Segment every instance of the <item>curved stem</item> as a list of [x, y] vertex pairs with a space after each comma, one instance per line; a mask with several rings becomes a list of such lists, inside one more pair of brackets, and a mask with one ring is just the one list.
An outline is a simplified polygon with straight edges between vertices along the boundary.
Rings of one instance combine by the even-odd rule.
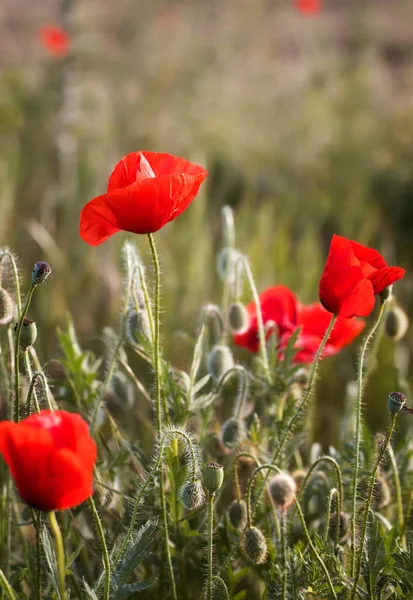
[[361, 424], [362, 394], [363, 390], [363, 374], [365, 359], [367, 348], [385, 313], [386, 300], [381, 305], [377, 320], [364, 340], [362, 345], [358, 364], [357, 385], [356, 410], [354, 448], [354, 465], [352, 483], [352, 505], [351, 528], [351, 547], [350, 552], [351, 560], [350, 564], [352, 576], [354, 574], [355, 564], [356, 523], [357, 507], [357, 486], [360, 464], [360, 448], [361, 432], [360, 434]]
[[335, 591], [327, 568], [324, 562], [313, 543], [309, 534], [307, 526], [305, 522], [304, 516], [299, 503], [297, 499], [295, 499], [296, 506], [304, 533], [306, 537], [308, 544], [313, 552], [316, 559], [323, 571], [326, 577], [328, 586], [331, 594], [331, 598], [337, 600], [337, 596]]
[[247, 528], [250, 528], [252, 525], [251, 502], [251, 491], [254, 480], [258, 473], [263, 470], [275, 471], [278, 473], [282, 473], [282, 470], [274, 465], [268, 464], [264, 464], [266, 465], [261, 465], [254, 470], [250, 477], [247, 488], [247, 495], [246, 493], [247, 499]]
[[327, 544], [328, 538], [330, 525], [331, 513], [331, 505], [335, 497], [336, 499], [337, 506], [336, 523], [336, 544], [338, 544], [339, 529], [340, 519], [340, 512], [339, 508], [340, 502], [338, 492], [336, 488], [332, 488], [329, 493], [325, 525], [324, 534], [324, 540]]
[[[43, 372], [37, 371], [31, 375], [31, 380], [30, 385], [27, 396], [26, 400], [26, 404], [28, 408], [30, 414], [30, 407], [31, 399], [35, 386], [36, 380], [40, 378], [43, 384], [43, 388], [46, 395], [46, 398], [49, 410], [55, 410], [51, 403], [50, 398], [47, 392], [48, 390], [46, 377]], [[37, 400], [37, 398], [35, 395], [35, 401], [36, 411], [39, 412], [40, 410]]]
[[17, 600], [16, 596], [13, 591], [4, 573], [0, 567], [0, 582], [4, 592], [9, 599], [10, 600]]
[[241, 499], [241, 491], [239, 483], [238, 468], [238, 460], [242, 458], [249, 458], [253, 460], [259, 468], [260, 464], [257, 458], [253, 455], [249, 453], [244, 452], [237, 455], [234, 461], [234, 476], [236, 495], [238, 501], [242, 500]]
[[20, 420], [20, 400], [19, 396], [20, 392], [19, 371], [19, 363], [20, 337], [24, 319], [28, 311], [34, 291], [38, 285], [31, 283], [27, 296], [25, 304], [20, 316], [17, 326], [15, 336], [14, 359], [15, 392], [14, 399], [14, 420], [17, 424]]
[[14, 283], [15, 285], [15, 289], [16, 301], [18, 312], [18, 317], [20, 317], [21, 311], [21, 302], [20, 285], [17, 266], [16, 261], [12, 253], [8, 250], [4, 250], [0, 255], [0, 271], [2, 264], [4, 256], [9, 258], [12, 265]]
[[49, 522], [53, 536], [55, 540], [57, 561], [58, 568], [59, 584], [59, 588], [61, 599], [65, 600], [66, 597], [65, 592], [65, 573], [66, 567], [65, 554], [63, 540], [60, 528], [57, 521], [56, 516], [54, 511], [48, 513]]
[[217, 581], [221, 586], [223, 593], [225, 597], [225, 600], [230, 600], [229, 592], [225, 583], [220, 576], [213, 576], [212, 580], [215, 581]]
[[104, 600], [109, 600], [110, 596], [110, 584], [111, 572], [108, 549], [105, 538], [102, 524], [93, 499], [92, 497], [89, 497], [88, 502], [92, 512], [93, 517], [99, 537], [103, 556], [103, 560], [105, 569], [105, 583]]
[[[148, 238], [153, 261], [155, 277], [155, 308], [154, 331], [154, 355], [155, 387], [156, 413], [158, 437], [161, 435], [163, 421], [161, 395], [161, 379], [160, 356], [160, 267], [154, 239], [152, 234], [148, 234]], [[163, 458], [161, 454], [160, 500], [164, 533], [165, 552], [172, 589], [173, 600], [177, 600], [177, 595], [169, 545], [169, 536], [165, 494], [162, 467]]]
[[350, 599], [350, 600], [354, 600], [356, 595], [357, 587], [360, 575], [363, 552], [366, 535], [369, 512], [374, 490], [374, 486], [376, 481], [377, 472], [387, 450], [395, 427], [396, 415], [392, 415], [390, 424], [385, 439], [381, 444], [379, 452], [370, 478], [370, 482], [367, 499], [365, 503], [362, 527], [358, 550], [356, 558], [356, 567]]
[[208, 568], [207, 591], [207, 600], [212, 600], [212, 581], [213, 559], [213, 517], [214, 493], [209, 493], [208, 496]]

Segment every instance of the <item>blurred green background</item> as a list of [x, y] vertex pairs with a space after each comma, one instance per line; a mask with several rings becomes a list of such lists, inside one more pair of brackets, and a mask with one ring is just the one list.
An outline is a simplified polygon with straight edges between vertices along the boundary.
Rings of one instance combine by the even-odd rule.
[[[292, 0], [187, 0], [49, 1], [3, 0], [0, 16], [0, 246], [7, 245], [19, 254], [26, 286], [34, 260], [47, 260], [54, 270], [51, 279], [36, 293], [30, 316], [39, 323], [38, 352], [44, 361], [57, 351], [55, 325], [64, 325], [67, 311], [72, 313], [82, 344], [98, 349], [102, 327], [116, 324], [121, 300], [120, 247], [127, 234], [119, 234], [98, 248], [88, 247], [78, 235], [79, 211], [87, 201], [105, 190], [108, 174], [119, 159], [131, 150], [148, 149], [181, 155], [208, 168], [210, 175], [201, 193], [185, 214], [156, 235], [163, 269], [164, 347], [173, 364], [185, 368], [191, 351], [175, 332], [182, 329], [193, 335], [203, 303], [220, 301], [221, 287], [215, 267], [220, 241], [220, 208], [228, 203], [235, 211], [237, 246], [249, 256], [259, 289], [279, 282], [291, 286], [305, 303], [317, 300], [318, 282], [331, 235], [335, 232], [381, 249], [388, 262], [405, 267], [410, 273], [397, 286], [397, 299], [410, 315], [413, 310], [413, 97], [413, 3], [409, 0], [324, 1], [323, 13], [309, 17], [298, 13]], [[385, 340], [380, 348], [381, 368], [371, 380], [368, 396], [370, 426], [381, 427], [387, 395], [404, 378], [408, 384], [412, 374], [411, 361], [412, 333], [396, 346]], [[347, 382], [353, 379], [357, 345], [323, 364], [325, 377], [319, 388], [318, 427], [322, 430], [336, 412], [342, 414]], [[38, 29], [46, 23], [60, 24], [70, 33], [73, 47], [65, 59], [53, 59], [38, 40]], [[137, 240], [145, 262], [149, 257], [145, 237]]]

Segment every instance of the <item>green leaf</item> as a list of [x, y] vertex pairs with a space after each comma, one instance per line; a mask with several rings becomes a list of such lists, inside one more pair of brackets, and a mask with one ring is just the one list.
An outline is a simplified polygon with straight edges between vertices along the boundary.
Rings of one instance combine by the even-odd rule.
[[130, 584], [123, 585], [118, 591], [115, 597], [114, 596], [115, 600], [124, 600], [136, 592], [140, 592], [147, 589], [147, 588], [151, 587], [156, 580], [156, 578], [151, 578], [143, 581]]

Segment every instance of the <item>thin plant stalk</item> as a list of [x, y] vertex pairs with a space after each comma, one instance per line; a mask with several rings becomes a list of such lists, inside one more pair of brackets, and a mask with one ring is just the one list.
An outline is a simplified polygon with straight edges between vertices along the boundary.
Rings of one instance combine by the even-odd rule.
[[[37, 371], [32, 374], [29, 388], [26, 400], [26, 405], [30, 414], [30, 406], [33, 393], [35, 390], [35, 385], [38, 378], [42, 381], [44, 392], [45, 392], [48, 409], [52, 411], [54, 408], [50, 400], [50, 398], [47, 392], [47, 382], [46, 377], [42, 371]], [[39, 404], [35, 395], [35, 403], [36, 411], [40, 412]]]
[[[1, 275], [2, 264], [4, 257], [8, 257], [10, 261], [12, 266], [13, 276], [15, 288], [15, 293], [17, 308], [17, 312], [19, 319], [21, 312], [21, 303], [20, 284], [17, 266], [16, 261], [12, 253], [8, 250], [4, 250], [0, 256], [0, 277]], [[0, 281], [1, 283], [1, 276]]]
[[42, 523], [41, 518], [41, 514], [39, 511], [36, 518], [36, 511], [32, 508], [30, 508], [33, 525], [35, 529], [36, 543], [36, 600], [41, 600], [42, 595], [41, 588], [41, 563], [42, 565], [41, 556], [41, 527]]
[[29, 390], [27, 397], [26, 405], [27, 407], [27, 411], [30, 416], [31, 412], [31, 399], [33, 395], [34, 406], [37, 413], [40, 413], [40, 407], [37, 392], [35, 387], [36, 379], [33, 375], [30, 363], [30, 360], [27, 349], [23, 353], [25, 366], [30, 383]]
[[60, 528], [57, 521], [56, 516], [54, 510], [48, 513], [49, 522], [52, 533], [55, 540], [56, 552], [58, 571], [59, 589], [62, 600], [64, 600], [66, 596], [65, 593], [66, 588], [65, 581], [66, 561], [63, 540]]
[[338, 544], [340, 516], [341, 513], [340, 508], [340, 503], [338, 491], [336, 488], [332, 488], [329, 493], [326, 516], [324, 534], [324, 542], [327, 543], [328, 539], [330, 522], [331, 514], [331, 508], [333, 500], [336, 499], [336, 519], [337, 523], [336, 530], [336, 544]]
[[281, 554], [282, 576], [282, 587], [281, 600], [286, 600], [287, 588], [287, 560], [286, 535], [286, 519], [285, 510], [281, 508], [280, 523], [280, 536]]
[[[154, 336], [154, 359], [155, 381], [155, 394], [156, 414], [157, 432], [159, 437], [161, 437], [163, 418], [162, 412], [161, 389], [160, 347], [160, 267], [154, 239], [152, 234], [148, 234], [148, 238], [153, 261], [155, 278], [155, 295]], [[177, 600], [176, 586], [175, 582], [169, 545], [169, 538], [167, 514], [163, 474], [163, 458], [161, 454], [160, 496], [162, 517], [164, 533], [165, 551], [170, 580], [172, 588], [172, 593], [174, 600]]]
[[295, 503], [300, 520], [302, 527], [304, 533], [308, 543], [316, 559], [323, 571], [326, 577], [328, 586], [331, 594], [331, 598], [337, 600], [337, 596], [333, 585], [327, 568], [322, 558], [318, 552], [311, 539], [305, 520], [302, 510], [299, 503], [297, 499], [295, 499]]
[[29, 289], [24, 307], [22, 311], [16, 328], [14, 354], [14, 373], [15, 379], [14, 402], [14, 420], [17, 424], [20, 420], [20, 392], [19, 369], [19, 362], [20, 340], [21, 332], [23, 325], [24, 318], [26, 317], [34, 292], [38, 284], [31, 283]]
[[357, 486], [360, 464], [361, 420], [362, 399], [363, 387], [363, 375], [366, 353], [369, 344], [376, 331], [380, 324], [385, 313], [386, 301], [383, 301], [376, 321], [370, 331], [364, 339], [361, 349], [358, 365], [357, 384], [356, 411], [354, 445], [354, 465], [352, 483], [352, 505], [351, 528], [351, 547], [350, 551], [351, 561], [350, 560], [351, 575], [354, 575], [355, 565], [356, 524], [357, 508]]
[[208, 568], [207, 591], [207, 600], [212, 600], [212, 592], [213, 570], [213, 513], [214, 501], [215, 493], [208, 493]]
[[368, 493], [364, 508], [362, 526], [358, 550], [356, 557], [356, 566], [351, 593], [350, 600], [355, 600], [358, 583], [360, 576], [363, 553], [366, 536], [369, 513], [374, 491], [374, 487], [379, 467], [384, 457], [389, 446], [394, 429], [397, 415], [396, 414], [391, 416], [391, 420], [385, 439], [380, 445], [380, 449], [371, 474]]
[[109, 600], [110, 594], [110, 586], [111, 570], [108, 550], [104, 534], [103, 528], [96, 506], [92, 497], [89, 497], [88, 501], [93, 517], [98, 534], [100, 542], [102, 552], [103, 556], [104, 568], [105, 581], [104, 596], [103, 595], [104, 600]]
[[399, 530], [402, 534], [401, 538], [401, 542], [404, 549], [407, 550], [406, 544], [406, 540], [403, 531], [404, 533], [404, 513], [403, 508], [402, 493], [400, 480], [399, 471], [394, 451], [391, 445], [389, 445], [388, 450], [393, 471], [394, 477], [394, 483], [396, 492], [396, 496], [397, 510]]
[[17, 600], [17, 598], [12, 589], [2, 569], [0, 567], [0, 582], [1, 586], [3, 589], [3, 591], [8, 598], [10, 600]]

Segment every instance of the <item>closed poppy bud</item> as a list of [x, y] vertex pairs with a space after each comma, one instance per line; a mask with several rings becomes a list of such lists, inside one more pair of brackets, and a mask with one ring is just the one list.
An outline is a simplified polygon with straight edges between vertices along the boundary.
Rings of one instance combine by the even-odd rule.
[[250, 527], [245, 533], [243, 540], [243, 547], [245, 554], [250, 561], [255, 564], [262, 564], [266, 559], [268, 550], [267, 545], [265, 538], [263, 534], [258, 528], [254, 527]]
[[200, 479], [193, 481], [186, 481], [181, 487], [179, 491], [179, 498], [183, 506], [188, 510], [193, 510], [203, 505], [205, 499], [205, 495]]
[[405, 312], [397, 305], [393, 305], [395, 306], [391, 306], [387, 313], [386, 318], [385, 327], [385, 331], [388, 337], [392, 339], [392, 341], [396, 342], [403, 338], [407, 331], [409, 326], [409, 321], [407, 316]]
[[304, 469], [297, 469], [297, 470], [293, 472], [292, 476], [295, 482], [296, 486], [298, 490], [301, 488], [307, 474], [307, 471]]
[[[37, 337], [37, 327], [35, 322], [25, 317], [23, 320], [23, 322], [20, 334], [20, 345], [23, 350], [27, 350], [31, 346], [33, 345]], [[17, 332], [18, 324], [17, 322], [13, 330]]]
[[240, 334], [244, 332], [248, 327], [249, 323], [249, 318], [247, 310], [244, 304], [240, 302], [235, 302], [230, 305], [228, 313], [228, 319], [229, 325], [231, 329], [234, 334]]
[[230, 522], [235, 528], [239, 529], [243, 529], [247, 522], [247, 512], [246, 503], [242, 500], [234, 500], [231, 504], [228, 510], [228, 514]]
[[391, 392], [388, 397], [388, 408], [390, 413], [394, 415], [401, 412], [406, 402], [406, 397], [400, 392]]
[[151, 340], [151, 333], [149, 319], [147, 311], [143, 309], [139, 311], [132, 309], [127, 314], [125, 325], [125, 332], [127, 337], [131, 344], [141, 344], [146, 340]]
[[234, 283], [236, 279], [237, 272], [240, 273], [243, 267], [241, 265], [242, 259], [243, 261], [242, 255], [239, 251], [232, 249], [228, 247], [224, 247], [221, 251], [218, 256], [217, 263], [217, 271], [220, 278], [224, 281], [230, 283]]
[[231, 350], [227, 346], [221, 345], [215, 345], [210, 352], [208, 356], [207, 363], [207, 367], [209, 372], [216, 381], [220, 381], [223, 376], [234, 366], [234, 361], [233, 356]]
[[13, 303], [12, 299], [10, 295], [7, 291], [0, 287], [0, 326], [9, 323], [13, 318]]
[[221, 436], [222, 441], [225, 446], [231, 446], [241, 441], [245, 436], [245, 428], [244, 424], [241, 420], [234, 417], [231, 417], [222, 425]]
[[63, 411], [42, 410], [39, 414], [33, 415], [17, 423], [6, 421], [0, 423], [0, 451], [7, 464], [22, 499], [33, 508], [44, 511], [64, 510], [79, 505], [92, 494], [93, 471], [96, 459], [96, 444], [89, 434], [88, 425], [80, 415]]
[[36, 285], [41, 283], [45, 281], [50, 274], [51, 273], [51, 269], [48, 263], [41, 261], [36, 262], [32, 271], [32, 283]]
[[296, 484], [294, 479], [287, 473], [279, 473], [272, 478], [269, 483], [269, 492], [275, 506], [284, 510], [288, 508], [291, 505], [295, 498], [296, 490]]
[[221, 488], [224, 478], [224, 470], [222, 466], [216, 463], [212, 462], [205, 466], [203, 470], [203, 483], [205, 487], [209, 493], [213, 494]]

